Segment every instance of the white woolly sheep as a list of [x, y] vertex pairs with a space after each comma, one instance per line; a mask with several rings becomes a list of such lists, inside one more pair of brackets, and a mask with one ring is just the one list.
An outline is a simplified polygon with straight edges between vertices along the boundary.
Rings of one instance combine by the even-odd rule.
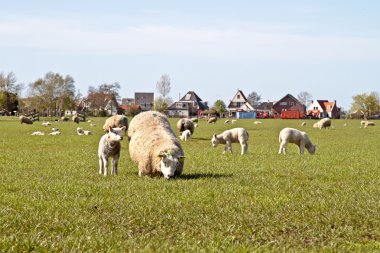
[[156, 175], [162, 173], [165, 179], [169, 179], [182, 174], [184, 163], [184, 153], [179, 141], [171, 127], [168, 119], [164, 114], [154, 111], [147, 111], [137, 115], [131, 120], [128, 132], [128, 136], [130, 140], [129, 145], [129, 152], [132, 160], [136, 163], [139, 170], [139, 175]]
[[43, 121], [42, 126], [46, 126], [44, 127], [49, 126], [52, 124], [49, 122], [49, 121], [48, 122], [44, 122]]
[[80, 135], [84, 135], [84, 130], [82, 128], [78, 127], [77, 130], [77, 134]]
[[208, 120], [209, 125], [211, 123], [216, 123], [217, 119], [216, 117], [210, 117]]
[[98, 150], [99, 166], [99, 174], [104, 174], [102, 175], [107, 176], [108, 166], [108, 161], [109, 157], [112, 157], [112, 169], [111, 174], [116, 175], [117, 175], [118, 171], [118, 164], [120, 156], [121, 145], [120, 141], [124, 138], [113, 131], [112, 127], [109, 127], [108, 132], [102, 136], [99, 142]]
[[20, 123], [23, 124], [23, 123], [28, 124], [33, 124], [33, 121], [29, 118], [23, 115], [22, 114], [19, 118]]
[[61, 133], [60, 131], [55, 131], [48, 134], [51, 135], [55, 135], [53, 136], [58, 135], [62, 134]]
[[280, 147], [279, 150], [279, 154], [284, 153], [282, 154], [286, 154], [286, 150], [287, 146], [288, 143], [292, 143], [296, 144], [299, 148], [299, 152], [300, 154], [304, 154], [304, 149], [306, 148], [309, 152], [309, 153], [313, 155], [314, 154], [316, 149], [316, 145], [313, 145], [308, 136], [306, 132], [303, 132], [293, 128], [285, 128], [280, 131], [279, 136]]
[[262, 124], [262, 122], [260, 121], [255, 121], [254, 124]]
[[194, 125], [193, 121], [192, 121], [189, 119], [183, 118], [178, 121], [176, 125], [179, 132], [181, 133], [186, 130], [190, 130], [191, 134], [195, 133], [194, 132]]
[[318, 129], [326, 128], [330, 128], [331, 124], [331, 119], [327, 118], [324, 118], [315, 123], [313, 125], [314, 128], [320, 128]]
[[302, 126], [306, 126], [306, 122], [302, 122], [301, 125]]
[[120, 128], [124, 126], [125, 126], [125, 133], [128, 129], [128, 118], [124, 115], [115, 115], [106, 119], [104, 126], [103, 124], [103, 129], [104, 131], [108, 131], [109, 127], [116, 128]]
[[42, 135], [46, 135], [44, 133], [40, 131], [35, 131], [37, 132], [34, 132], [30, 135], [37, 135], [41, 136]]
[[249, 135], [246, 129], [242, 128], [232, 128], [234, 129], [227, 130], [223, 132], [224, 133], [218, 135], [214, 134], [211, 140], [212, 146], [215, 147], [220, 143], [221, 144], [226, 144], [224, 150], [223, 155], [229, 148], [232, 154], [233, 153], [231, 144], [234, 143], [240, 143], [241, 147], [241, 155], [242, 155], [246, 154], [248, 147], [248, 141]]
[[187, 141], [190, 140], [192, 135], [191, 134], [190, 130], [186, 129], [188, 130], [183, 131], [181, 137], [179, 138], [183, 141]]

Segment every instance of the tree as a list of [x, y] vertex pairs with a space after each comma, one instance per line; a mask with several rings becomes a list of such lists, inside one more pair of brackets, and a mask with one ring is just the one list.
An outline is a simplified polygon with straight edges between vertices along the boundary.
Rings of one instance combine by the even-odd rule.
[[169, 93], [170, 93], [171, 87], [171, 83], [169, 75], [165, 74], [161, 76], [159, 81], [156, 84], [156, 88], [159, 93], [164, 97], [162, 98], [166, 98]]
[[97, 116], [99, 112], [105, 111], [104, 110], [108, 103], [109, 104], [113, 104], [118, 107], [118, 100], [120, 100], [119, 90], [120, 88], [120, 84], [116, 82], [114, 83], [104, 83], [100, 85], [96, 88], [92, 86], [90, 86], [88, 90], [87, 101], [89, 104], [90, 110], [94, 111]]
[[247, 99], [249, 104], [253, 106], [255, 108], [257, 108], [259, 105], [261, 100], [261, 96], [257, 93], [254, 91], [249, 94]]
[[5, 110], [3, 111], [10, 112], [17, 111], [18, 109], [18, 97], [21, 93], [22, 87], [23, 89], [23, 84], [17, 84], [17, 79], [13, 72], [9, 72], [8, 74], [0, 73], [0, 110]]
[[216, 100], [214, 103], [213, 109], [217, 112], [216, 113], [220, 114], [219, 115], [226, 111], [226, 106], [223, 100]]
[[312, 98], [312, 96], [309, 92], [305, 91], [301, 91], [297, 96], [298, 99], [303, 105], [307, 106], [310, 102]]
[[154, 100], [154, 104], [153, 109], [160, 112], [165, 113], [167, 113], [168, 109], [169, 106], [172, 102], [171, 98], [164, 98], [163, 96], [159, 96]]
[[367, 119], [371, 117], [373, 113], [378, 111], [379, 109], [380, 111], [380, 97], [378, 93], [373, 91], [374, 92], [372, 92], [368, 94], [366, 93], [360, 94], [353, 96], [353, 101], [352, 105], [351, 110], [352, 111], [360, 110], [364, 112], [364, 117]]

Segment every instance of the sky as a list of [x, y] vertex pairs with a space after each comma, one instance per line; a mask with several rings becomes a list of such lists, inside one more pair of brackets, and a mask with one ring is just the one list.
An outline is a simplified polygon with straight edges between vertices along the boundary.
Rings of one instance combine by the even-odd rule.
[[106, 0], [36, 0], [30, 1], [14, 0], [10, 1], [0, 0], [0, 73], [14, 72], [19, 83], [24, 83], [25, 87], [50, 71], [74, 77], [76, 88], [85, 96], [90, 85], [96, 87], [103, 83], [119, 82], [121, 97], [133, 97], [135, 92], [154, 92], [157, 97], [156, 83], [164, 73], [170, 76], [172, 89], [169, 95], [175, 101], [190, 91], [195, 91], [202, 99], [212, 105], [218, 99], [222, 99], [227, 105], [239, 88], [246, 96], [253, 91], [261, 95], [262, 101], [278, 100], [289, 93], [296, 97], [302, 91], [308, 91], [314, 99], [336, 100], [338, 106], [346, 110], [350, 108], [353, 95], [375, 91], [380, 92], [380, 14], [380, 0], [270, 0], [266, 1], [246, 0], [138, 1]]

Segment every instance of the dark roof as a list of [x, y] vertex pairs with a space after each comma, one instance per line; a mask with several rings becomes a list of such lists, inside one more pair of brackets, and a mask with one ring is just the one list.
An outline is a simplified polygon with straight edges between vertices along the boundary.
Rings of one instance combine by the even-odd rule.
[[272, 102], [261, 102], [257, 107], [256, 109], [259, 110], [271, 110], [272, 108], [274, 103]]
[[[202, 100], [194, 91], [190, 91], [186, 93], [186, 95], [181, 98], [178, 102], [197, 102], [198, 105], [200, 110], [205, 110], [209, 108], [205, 103], [204, 104]], [[172, 103], [174, 104], [168, 108], [172, 108], [172, 106], [176, 103]]]
[[288, 93], [288, 94], [283, 97], [279, 100], [274, 103], [273, 106], [277, 104], [283, 100], [284, 98], [289, 97], [296, 101], [296, 102], [300, 103], [299, 100], [292, 95]]

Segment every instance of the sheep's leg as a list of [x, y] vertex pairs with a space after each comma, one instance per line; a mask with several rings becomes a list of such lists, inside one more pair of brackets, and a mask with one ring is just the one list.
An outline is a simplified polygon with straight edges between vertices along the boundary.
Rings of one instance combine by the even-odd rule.
[[141, 177], [142, 175], [142, 173], [139, 169], [138, 175]]
[[286, 150], [287, 144], [286, 142], [281, 142], [279, 152], [279, 154], [284, 153], [282, 154], [286, 154]]
[[232, 149], [231, 142], [227, 141], [225, 146], [223, 154], [225, 154], [225, 153], [228, 149], [232, 152], [230, 153], [233, 153]]
[[113, 175], [117, 175], [118, 171], [117, 169], [118, 165], [119, 157], [118, 155], [115, 155], [112, 160], [112, 173]]
[[108, 159], [104, 158], [103, 159], [103, 165], [104, 163], [103, 170], [103, 175], [106, 176], [107, 176], [108, 164]]
[[103, 161], [101, 156], [99, 156], [99, 173], [100, 175], [103, 174]]
[[241, 155], [243, 155], [247, 153], [248, 145], [247, 143], [243, 143], [242, 145], [241, 143]]
[[304, 154], [304, 150], [305, 146], [304, 143], [301, 142], [299, 146], [299, 151], [302, 156]]

